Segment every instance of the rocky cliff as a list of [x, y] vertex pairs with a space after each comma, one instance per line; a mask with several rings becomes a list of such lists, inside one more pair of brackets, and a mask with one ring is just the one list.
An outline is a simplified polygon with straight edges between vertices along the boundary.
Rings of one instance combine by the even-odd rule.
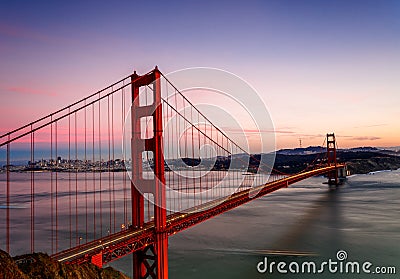
[[127, 279], [130, 278], [120, 272], [115, 270], [110, 267], [102, 269], [92, 264], [88, 263], [81, 265], [66, 265], [52, 259], [46, 254], [41, 253], [37, 253], [19, 256], [13, 258], [4, 251], [0, 250], [0, 279], [68, 279], [72, 278], [77, 279]]

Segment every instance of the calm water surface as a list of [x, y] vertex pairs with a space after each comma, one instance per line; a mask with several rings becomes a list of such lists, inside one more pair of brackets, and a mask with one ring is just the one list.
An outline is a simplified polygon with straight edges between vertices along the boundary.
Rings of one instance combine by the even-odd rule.
[[[323, 183], [325, 179], [321, 177], [312, 178], [254, 201], [169, 238], [169, 278], [322, 278], [400, 278], [400, 170], [396, 171], [376, 173], [372, 175], [357, 175], [349, 177], [347, 183], [338, 190], [329, 191]], [[397, 274], [358, 274], [329, 273], [328, 269], [319, 274], [281, 274], [277, 272], [260, 274], [255, 267], [266, 256], [272, 261], [298, 262], [311, 261], [318, 263], [331, 259], [337, 261], [336, 254], [339, 250], [347, 251], [347, 261], [371, 262], [374, 266], [396, 267]], [[131, 276], [130, 257], [110, 264]], [[306, 253], [310, 256], [299, 256], [300, 253]], [[279, 251], [282, 255], [276, 255]]]
[[[323, 177], [312, 178], [253, 201], [238, 208], [193, 227], [169, 238], [169, 275], [171, 279], [195, 278], [400, 278], [400, 170], [366, 175], [350, 176], [346, 184], [336, 190], [329, 191]], [[276, 268], [271, 272], [260, 274], [255, 266], [266, 257], [270, 261], [291, 263], [295, 262], [314, 261], [318, 263], [331, 259], [337, 261], [336, 254], [340, 249], [347, 252], [347, 261], [370, 262], [375, 266], [395, 267], [397, 274], [331, 274], [327, 269], [321, 274], [280, 274]], [[11, 210], [13, 254], [27, 253], [29, 249], [29, 197], [30, 190], [29, 173], [13, 173], [12, 206]], [[51, 236], [51, 223], [48, 216], [50, 179], [48, 174], [35, 174], [37, 195], [36, 206], [36, 238], [50, 240], [36, 243], [35, 249], [47, 251], [50, 246]], [[69, 247], [68, 218], [69, 210], [68, 206], [69, 196], [61, 192], [59, 198], [59, 225], [67, 228], [59, 234], [60, 246]], [[110, 264], [131, 276], [131, 257], [126, 257]], [[78, 191], [78, 217], [80, 221], [84, 220], [84, 190], [81, 182]], [[123, 184], [118, 174], [115, 178], [117, 193], [117, 208], [123, 209]], [[89, 217], [93, 215], [91, 197], [99, 197], [99, 190], [93, 191], [99, 185], [89, 184], [87, 193], [89, 200]], [[108, 191], [102, 193], [105, 200], [103, 205], [105, 209], [103, 235], [108, 232]], [[69, 188], [67, 173], [59, 173], [59, 189]], [[5, 205], [0, 203], [0, 229], [5, 227]], [[77, 236], [83, 235], [85, 228], [84, 222], [79, 222]], [[5, 229], [0, 232], [1, 247], [5, 242]], [[117, 215], [118, 222], [123, 222], [122, 210], [118, 210]], [[5, 187], [1, 187], [0, 194], [4, 200]], [[0, 174], [0, 182], [4, 185], [4, 174]], [[93, 225], [89, 219], [89, 229]], [[107, 183], [103, 188], [107, 191]]]

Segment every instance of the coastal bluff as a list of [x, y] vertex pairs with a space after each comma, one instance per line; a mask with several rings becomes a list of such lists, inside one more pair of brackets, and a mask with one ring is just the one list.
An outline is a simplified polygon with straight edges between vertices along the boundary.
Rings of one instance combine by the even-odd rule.
[[0, 250], [0, 279], [81, 279], [129, 279], [129, 277], [118, 271], [110, 267], [102, 269], [90, 263], [86, 263], [81, 265], [69, 265], [61, 263], [50, 258], [47, 254], [41, 253], [28, 254], [14, 257], [12, 257], [4, 251]]

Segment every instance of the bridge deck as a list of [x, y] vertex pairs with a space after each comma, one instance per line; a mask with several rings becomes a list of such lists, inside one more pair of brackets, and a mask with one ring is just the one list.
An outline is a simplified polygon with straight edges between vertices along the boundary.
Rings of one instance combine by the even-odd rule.
[[[167, 217], [167, 225], [163, 233], [171, 235], [239, 206], [245, 203], [292, 184], [310, 177], [327, 173], [335, 169], [344, 167], [343, 163], [336, 166], [327, 166], [293, 175], [259, 186], [238, 192], [230, 196], [205, 203], [178, 213], [172, 214]], [[97, 255], [101, 253], [103, 263], [110, 262], [131, 253], [141, 249], [155, 242], [154, 235], [155, 227], [153, 221], [144, 224], [142, 228], [132, 228], [109, 235], [100, 239], [65, 250], [51, 256], [60, 262], [75, 263], [82, 263], [90, 260], [92, 256]]]

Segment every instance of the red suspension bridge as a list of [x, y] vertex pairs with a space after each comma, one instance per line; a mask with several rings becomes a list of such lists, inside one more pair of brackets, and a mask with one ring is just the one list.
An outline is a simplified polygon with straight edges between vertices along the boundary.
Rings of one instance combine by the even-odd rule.
[[12, 254], [40, 251], [48, 252], [56, 259], [62, 262], [79, 264], [90, 261], [99, 266], [133, 253], [133, 278], [168, 278], [168, 237], [181, 231], [257, 198], [312, 176], [326, 174], [330, 185], [338, 185], [344, 174], [344, 164], [337, 163], [335, 134], [328, 134], [326, 140], [327, 152], [316, 155], [314, 162], [301, 172], [294, 174], [286, 174], [276, 170], [262, 160], [260, 156], [250, 154], [213, 123], [188, 100], [157, 68], [141, 77], [135, 73], [79, 101], [17, 129], [0, 136], [0, 160], [3, 164], [0, 173], [0, 210], [5, 213], [0, 222], [1, 247]]

